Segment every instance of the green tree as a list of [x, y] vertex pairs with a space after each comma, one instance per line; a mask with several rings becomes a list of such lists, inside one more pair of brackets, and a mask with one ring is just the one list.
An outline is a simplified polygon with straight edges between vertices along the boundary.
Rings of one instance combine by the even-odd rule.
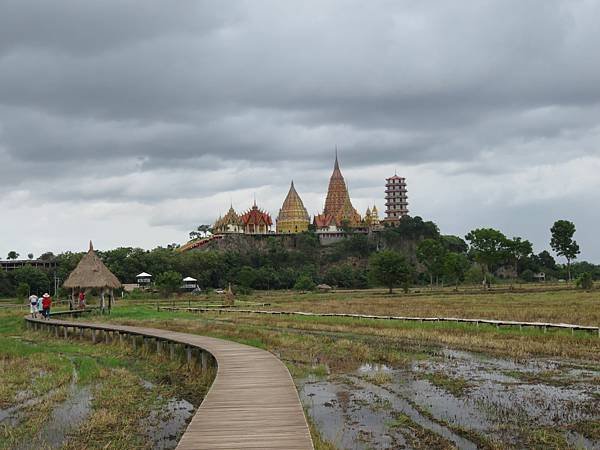
[[14, 260], [18, 259], [20, 255], [17, 252], [13, 251], [9, 251], [8, 256], [7, 254], [7, 259], [10, 260]]
[[45, 291], [48, 291], [50, 287], [50, 280], [47, 274], [43, 270], [27, 265], [14, 271], [13, 274], [15, 281], [19, 284], [27, 284], [29, 287], [31, 292], [41, 294]]
[[416, 254], [419, 262], [423, 264], [426, 268], [430, 278], [430, 286], [433, 287], [433, 279], [436, 278], [436, 283], [439, 276], [443, 273], [444, 265], [444, 260], [445, 250], [443, 245], [438, 240], [430, 239], [425, 239], [418, 245]]
[[520, 262], [527, 258], [531, 255], [533, 251], [533, 247], [530, 241], [526, 240], [521, 240], [523, 239], [519, 237], [515, 237], [512, 240], [507, 238], [506, 245], [506, 255], [509, 262], [513, 265], [515, 273], [518, 275], [518, 267]]
[[574, 223], [566, 220], [557, 220], [551, 228], [551, 233], [552, 235], [550, 243], [552, 249], [556, 252], [558, 256], [564, 256], [567, 261], [568, 280], [571, 281], [571, 261], [575, 259], [580, 252], [579, 246], [573, 238], [575, 231], [576, 231]]
[[294, 285], [294, 289], [300, 291], [310, 291], [314, 290], [316, 286], [313, 280], [309, 275], [305, 274], [299, 276]]
[[465, 278], [466, 272], [470, 269], [471, 264], [466, 256], [462, 253], [449, 252], [444, 256], [443, 265], [443, 272], [448, 281], [455, 284], [455, 290], [458, 290], [458, 286]]
[[394, 251], [386, 250], [372, 255], [369, 261], [369, 274], [375, 282], [388, 287], [390, 295], [393, 291], [393, 287], [408, 283], [412, 274], [412, 269], [405, 257], [401, 254]]
[[168, 296], [173, 293], [177, 291], [180, 287], [182, 282], [182, 278], [181, 274], [175, 271], [170, 270], [159, 274], [156, 278], [156, 285], [164, 294]]
[[30, 253], [27, 255], [29, 260], [32, 260], [34, 258], [34, 254], [32, 253]]
[[481, 267], [483, 278], [485, 280], [487, 274], [492, 268], [506, 257], [507, 247], [507, 239], [505, 235], [499, 231], [491, 228], [483, 228], [473, 230], [464, 237], [471, 245], [470, 251], [472, 256]]

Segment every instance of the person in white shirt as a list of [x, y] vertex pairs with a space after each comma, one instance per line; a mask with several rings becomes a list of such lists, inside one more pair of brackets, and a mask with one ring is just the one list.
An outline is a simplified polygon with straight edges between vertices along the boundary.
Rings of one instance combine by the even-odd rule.
[[37, 296], [35, 294], [31, 294], [29, 298], [30, 307], [30, 311], [32, 318], [37, 318], [38, 308], [38, 304], [39, 300]]

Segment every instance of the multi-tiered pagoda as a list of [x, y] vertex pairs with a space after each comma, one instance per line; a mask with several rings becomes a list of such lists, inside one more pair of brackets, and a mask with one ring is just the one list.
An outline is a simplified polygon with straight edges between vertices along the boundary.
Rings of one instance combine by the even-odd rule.
[[279, 212], [276, 223], [276, 229], [277, 233], [300, 233], [308, 230], [310, 218], [304, 205], [295, 188], [292, 180], [289, 191]]
[[327, 230], [338, 229], [344, 227], [356, 228], [361, 226], [361, 216], [352, 205], [346, 183], [340, 169], [337, 154], [336, 155], [333, 172], [330, 179], [327, 196], [323, 213], [315, 216], [313, 221], [315, 226], [318, 230]]

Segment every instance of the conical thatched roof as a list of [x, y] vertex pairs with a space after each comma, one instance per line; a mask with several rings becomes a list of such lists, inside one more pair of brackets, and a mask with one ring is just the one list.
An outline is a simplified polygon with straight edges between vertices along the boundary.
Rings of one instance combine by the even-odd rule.
[[93, 247], [91, 240], [90, 247], [88, 252], [83, 257], [75, 269], [71, 273], [62, 286], [66, 288], [111, 288], [115, 289], [121, 287], [121, 283], [113, 273], [109, 270], [95, 253]]

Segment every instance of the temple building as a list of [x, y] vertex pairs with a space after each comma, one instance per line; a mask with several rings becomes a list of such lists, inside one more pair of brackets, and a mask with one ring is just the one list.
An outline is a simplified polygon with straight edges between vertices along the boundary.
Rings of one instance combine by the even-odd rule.
[[298, 233], [307, 231], [310, 222], [310, 218], [304, 205], [295, 188], [292, 180], [289, 191], [279, 212], [276, 222], [276, 229], [277, 233]]
[[330, 179], [327, 196], [324, 208], [323, 213], [315, 216], [313, 222], [317, 230], [330, 231], [347, 226], [353, 228], [361, 227], [361, 216], [352, 205], [345, 180], [340, 170], [337, 154], [336, 155], [333, 172]]
[[243, 225], [239, 215], [235, 211], [231, 205], [230, 209], [224, 217], [219, 217], [213, 226], [212, 232], [215, 234], [224, 233], [243, 233], [244, 231]]
[[379, 218], [378, 211], [377, 207], [375, 205], [371, 208], [367, 208], [363, 221], [364, 225], [368, 229], [376, 230], [381, 228], [381, 223]]
[[385, 191], [386, 205], [386, 217], [384, 220], [388, 225], [396, 226], [399, 222], [401, 218], [408, 215], [408, 205], [406, 181], [405, 178], [395, 175], [386, 179], [386, 187]]
[[266, 212], [259, 209], [255, 202], [250, 210], [240, 216], [243, 228], [243, 232], [249, 234], [264, 234], [271, 233], [271, 228], [273, 224], [271, 216]]

